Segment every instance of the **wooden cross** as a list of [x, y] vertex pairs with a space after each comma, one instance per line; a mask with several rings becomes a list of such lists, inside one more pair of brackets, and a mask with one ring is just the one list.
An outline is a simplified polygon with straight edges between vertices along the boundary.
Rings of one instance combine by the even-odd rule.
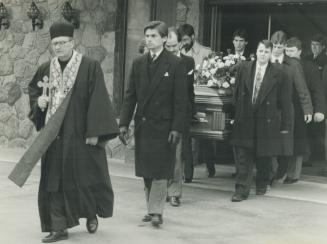
[[[49, 81], [49, 78], [46, 76], [45, 76], [42, 78], [43, 82], [42, 81], [38, 81], [37, 86], [38, 84], [38, 87], [42, 88], [42, 96], [48, 97], [49, 95], [49, 91], [52, 86], [51, 85]], [[41, 110], [44, 111], [44, 109]]]

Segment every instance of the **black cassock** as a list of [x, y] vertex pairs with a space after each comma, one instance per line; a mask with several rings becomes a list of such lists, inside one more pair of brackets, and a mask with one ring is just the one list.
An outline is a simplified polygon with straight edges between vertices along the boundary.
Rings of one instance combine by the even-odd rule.
[[[65, 212], [67, 224], [69, 228], [79, 224], [79, 218], [91, 218], [97, 215], [100, 217], [111, 217], [113, 212], [113, 205], [114, 197], [109, 174], [105, 150], [103, 144], [107, 141], [117, 136], [119, 131], [116, 121], [116, 117], [114, 112], [105, 86], [103, 74], [99, 63], [83, 56], [79, 69], [65, 117], [59, 133], [57, 137], [51, 144], [41, 161], [41, 175], [38, 200], [42, 231], [47, 232], [51, 231], [51, 223], [49, 207], [49, 192], [54, 192], [59, 191], [63, 193], [65, 205]], [[48, 62], [40, 66], [29, 86], [30, 104], [31, 108], [30, 117], [38, 130], [42, 129], [44, 125], [47, 110], [41, 111], [37, 105], [37, 99], [42, 94], [42, 90], [36, 85], [45, 75], [49, 77], [50, 63]], [[88, 137], [99, 137], [99, 144], [95, 146], [87, 145], [85, 142]]]

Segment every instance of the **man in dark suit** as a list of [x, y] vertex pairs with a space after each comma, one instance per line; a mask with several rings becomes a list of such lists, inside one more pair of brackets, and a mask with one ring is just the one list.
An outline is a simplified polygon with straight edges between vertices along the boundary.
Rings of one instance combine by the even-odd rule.
[[172, 179], [174, 175], [175, 155], [175, 150], [181, 135], [184, 130], [186, 113], [186, 71], [181, 59], [172, 54], [164, 49], [164, 43], [167, 41], [168, 29], [165, 23], [160, 21], [152, 21], [145, 26], [144, 30], [146, 45], [149, 50], [148, 54], [143, 55], [135, 59], [133, 62], [128, 85], [126, 90], [120, 116], [120, 123], [121, 138], [127, 139], [128, 133], [128, 127], [132, 118], [136, 104], [137, 107], [134, 118], [135, 126], [135, 164], [136, 176], [143, 177], [144, 181], [148, 214], [143, 219], [144, 222], [151, 221], [152, 225], [157, 227], [163, 223], [162, 217], [167, 193], [167, 183], [168, 179]]
[[264, 40], [259, 42], [256, 53], [257, 57], [257, 61], [244, 62], [240, 66], [236, 77], [235, 100], [235, 119], [231, 136], [231, 143], [235, 148], [237, 159], [237, 171], [235, 191], [231, 201], [238, 202], [247, 199], [250, 191], [250, 187], [252, 179], [252, 171], [255, 163], [257, 168], [256, 185], [256, 195], [262, 195], [266, 193], [269, 182], [269, 174], [271, 159], [272, 156], [280, 155], [282, 152], [280, 143], [282, 134], [286, 134], [290, 132], [291, 126], [291, 85], [280, 65], [269, 63], [272, 50], [272, 44], [269, 40]]
[[[293, 88], [292, 93], [293, 94], [292, 101], [293, 105], [292, 114], [292, 132], [284, 136], [282, 141], [284, 151], [278, 159], [274, 158], [272, 166], [271, 184], [273, 183], [274, 179], [281, 183], [284, 181], [289, 162], [291, 162], [295, 150], [295, 153], [304, 152], [306, 148], [306, 142], [305, 144], [303, 129], [298, 129], [305, 127], [305, 123], [309, 123], [312, 119], [313, 109], [310, 93], [307, 86], [302, 66], [297, 59], [286, 56], [284, 52], [286, 47], [287, 35], [282, 31], [276, 31], [271, 38], [273, 45], [273, 49], [271, 58], [271, 62], [275, 62], [281, 64], [291, 83]], [[296, 132], [294, 135], [294, 129], [296, 126]]]
[[190, 183], [193, 177], [193, 164], [192, 151], [189, 133], [191, 120], [193, 116], [194, 112], [194, 67], [195, 69], [194, 59], [185, 55], [181, 54], [180, 50], [181, 42], [181, 37], [178, 33], [176, 27], [170, 27], [168, 30], [168, 37], [167, 41], [165, 45], [166, 50], [181, 58], [182, 61], [186, 68], [187, 76], [187, 113], [185, 123], [185, 128], [182, 135], [182, 139], [178, 144], [176, 150], [176, 157], [174, 178], [168, 181], [168, 197], [171, 205], [176, 207], [180, 205], [180, 199], [182, 195], [183, 170], [184, 168], [185, 182]]
[[[311, 123], [308, 128], [308, 135], [310, 139], [310, 147], [311, 159], [320, 159], [324, 158], [323, 155], [327, 153], [327, 151], [324, 145], [325, 143], [325, 123]], [[311, 39], [311, 54], [306, 57], [307, 60], [311, 61], [318, 66], [320, 78], [322, 78], [324, 66], [327, 64], [326, 45], [325, 38], [322, 34], [315, 34]], [[319, 89], [325, 89], [322, 85]]]
[[243, 57], [247, 60], [250, 60], [250, 53], [246, 47], [248, 43], [247, 33], [245, 29], [237, 29], [233, 34], [233, 45], [234, 47], [233, 54], [240, 56], [238, 57]]
[[[311, 95], [314, 111], [313, 122], [310, 123], [321, 122], [324, 120], [325, 106], [325, 101], [323, 87], [319, 74], [318, 67], [311, 62], [303, 59], [301, 59], [302, 43], [297, 37], [293, 37], [286, 41], [286, 45], [285, 54], [291, 58], [295, 58], [299, 60], [303, 68], [306, 83]], [[287, 177], [284, 181], [285, 184], [295, 183], [299, 180], [301, 173], [303, 157], [305, 152], [307, 141], [307, 131], [306, 125], [303, 119], [304, 115], [296, 93], [293, 93], [293, 101], [295, 113], [294, 130], [294, 149], [293, 156], [290, 160], [288, 164]]]

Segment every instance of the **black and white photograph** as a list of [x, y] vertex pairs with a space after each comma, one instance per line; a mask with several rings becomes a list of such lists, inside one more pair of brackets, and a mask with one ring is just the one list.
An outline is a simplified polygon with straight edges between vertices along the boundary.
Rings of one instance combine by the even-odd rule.
[[0, 0], [0, 244], [68, 243], [129, 244], [327, 244], [327, 0]]

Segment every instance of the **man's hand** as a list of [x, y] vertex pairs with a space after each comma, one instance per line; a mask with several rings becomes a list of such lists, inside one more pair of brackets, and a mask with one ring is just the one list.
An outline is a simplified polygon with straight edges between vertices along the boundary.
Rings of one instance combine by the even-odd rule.
[[324, 118], [325, 118], [323, 113], [316, 112], [318, 113], [314, 113], [314, 122], [320, 122], [324, 120]]
[[93, 146], [97, 145], [98, 141], [98, 137], [89, 137], [91, 138], [86, 138], [86, 144], [88, 144], [92, 146]]
[[173, 145], [175, 145], [179, 142], [180, 138], [180, 133], [176, 131], [172, 131], [169, 133], [168, 142], [169, 143]]
[[126, 126], [123, 126], [118, 129], [120, 129], [120, 133], [119, 138], [124, 145], [127, 145], [127, 142], [129, 138], [128, 129]]
[[38, 105], [41, 110], [44, 111], [47, 106], [49, 101], [49, 97], [45, 96], [40, 96], [38, 99]]
[[305, 123], [310, 123], [312, 120], [312, 115], [310, 114], [306, 114], [308, 115], [304, 115], [304, 119]]

